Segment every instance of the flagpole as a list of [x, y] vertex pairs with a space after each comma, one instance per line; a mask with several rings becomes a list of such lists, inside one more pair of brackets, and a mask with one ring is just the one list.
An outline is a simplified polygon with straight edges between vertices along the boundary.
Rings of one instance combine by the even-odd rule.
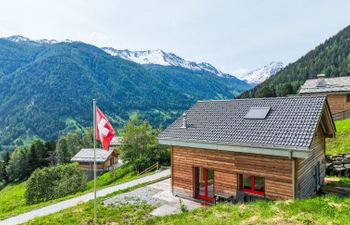
[[96, 101], [97, 100], [93, 99], [93, 136], [94, 154], [94, 188], [94, 224], [96, 225], [97, 223], [96, 203]]

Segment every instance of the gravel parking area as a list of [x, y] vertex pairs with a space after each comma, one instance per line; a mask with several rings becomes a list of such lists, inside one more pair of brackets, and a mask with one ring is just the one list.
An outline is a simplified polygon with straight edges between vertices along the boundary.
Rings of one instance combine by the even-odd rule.
[[[141, 201], [147, 202], [147, 203], [156, 207], [158, 207], [151, 212], [151, 215], [156, 216], [160, 216], [179, 213], [181, 212], [180, 198], [172, 195], [171, 190], [170, 179], [168, 179], [143, 187], [142, 187], [129, 192], [117, 195], [105, 200], [104, 205], [125, 203], [132, 204]], [[185, 199], [181, 199], [182, 203], [189, 210], [199, 207], [200, 205], [199, 203]]]

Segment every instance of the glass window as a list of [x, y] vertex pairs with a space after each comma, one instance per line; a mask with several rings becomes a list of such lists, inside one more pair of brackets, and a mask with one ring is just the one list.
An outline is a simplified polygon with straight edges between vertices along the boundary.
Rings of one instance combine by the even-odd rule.
[[214, 199], [214, 170], [205, 168], [197, 167], [195, 169], [194, 167], [195, 177], [195, 183], [196, 197], [209, 201], [213, 201]]
[[198, 168], [198, 194], [203, 195], [204, 197], [205, 193], [205, 187], [204, 172], [203, 168]]
[[207, 169], [207, 183], [208, 193], [208, 197], [209, 197], [213, 198], [214, 196], [214, 170], [210, 169]]
[[264, 192], [265, 190], [265, 182], [263, 177], [254, 177], [254, 189], [255, 191]]
[[251, 176], [245, 175], [243, 175], [243, 188], [246, 189], [251, 189]]
[[247, 175], [239, 175], [239, 187], [242, 191], [259, 195], [264, 195], [265, 191], [265, 179], [266, 178], [262, 177]]
[[350, 94], [347, 94], [346, 97], [346, 101], [349, 102], [350, 102]]

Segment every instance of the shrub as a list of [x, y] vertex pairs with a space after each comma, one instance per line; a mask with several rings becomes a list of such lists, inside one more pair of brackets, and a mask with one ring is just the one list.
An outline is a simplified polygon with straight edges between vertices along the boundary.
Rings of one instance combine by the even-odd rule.
[[46, 201], [62, 197], [79, 192], [80, 191], [84, 191], [85, 189], [87, 179], [83, 171], [80, 170], [78, 164], [74, 163], [75, 164], [68, 164], [60, 165], [53, 167], [49, 167], [41, 169], [37, 169], [31, 176], [28, 180], [26, 186], [25, 199], [28, 204], [32, 204]]
[[187, 207], [182, 201], [183, 200], [179, 199], [180, 209], [182, 213], [188, 212], [189, 211]]

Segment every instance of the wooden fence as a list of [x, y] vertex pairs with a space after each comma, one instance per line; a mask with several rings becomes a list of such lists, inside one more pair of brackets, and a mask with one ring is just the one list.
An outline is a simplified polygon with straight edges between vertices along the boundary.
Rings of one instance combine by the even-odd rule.
[[346, 110], [345, 110], [337, 112], [332, 114], [334, 120], [343, 120], [349, 118], [350, 118], [350, 109]]
[[160, 169], [159, 168], [159, 163], [158, 162], [153, 165], [147, 168], [143, 171], [138, 174], [138, 175], [142, 175], [149, 172], [156, 170]]

